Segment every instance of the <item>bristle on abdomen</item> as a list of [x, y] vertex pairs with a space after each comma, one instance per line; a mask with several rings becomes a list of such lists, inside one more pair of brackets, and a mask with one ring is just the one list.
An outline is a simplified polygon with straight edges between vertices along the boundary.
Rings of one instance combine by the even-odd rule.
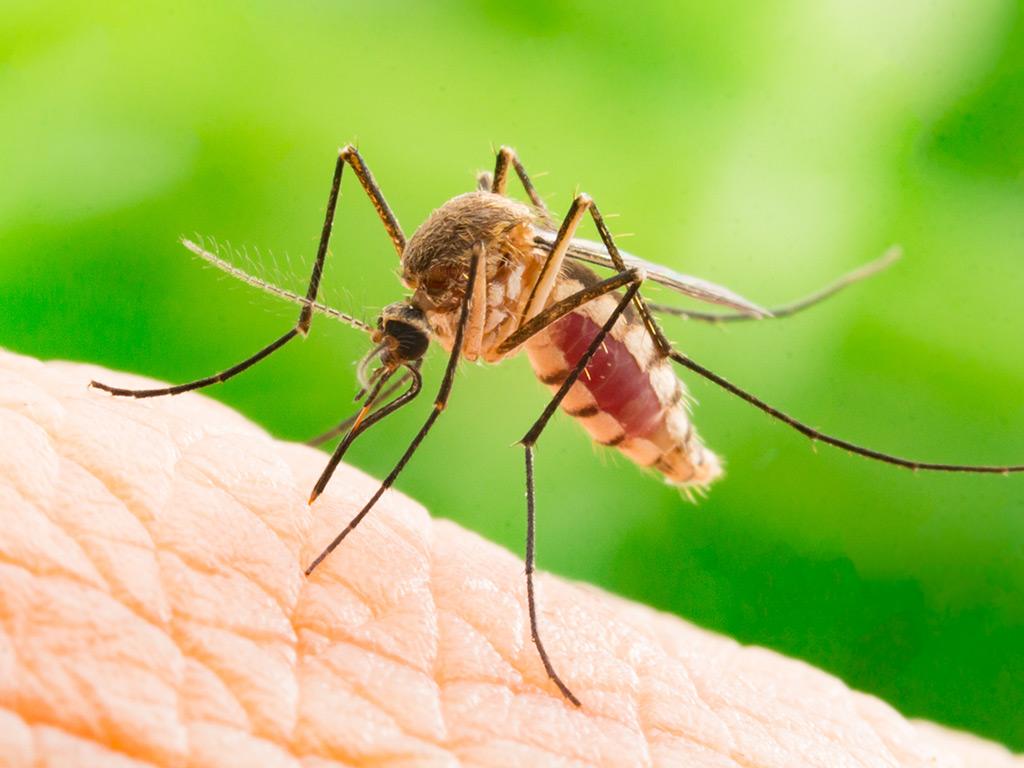
[[[704, 488], [722, 473], [718, 457], [704, 446], [688, 415], [685, 390], [668, 361], [659, 357], [646, 329], [634, 312], [627, 311], [601, 344], [563, 401], [561, 408], [578, 420], [597, 443], [614, 447], [640, 466], [656, 469], [668, 482], [686, 488]], [[551, 325], [526, 343], [526, 351], [538, 378], [555, 392], [584, 354], [619, 301], [618, 295], [607, 295], [585, 304]], [[559, 284], [552, 302], [570, 295], [598, 278], [588, 269], [571, 264]]]

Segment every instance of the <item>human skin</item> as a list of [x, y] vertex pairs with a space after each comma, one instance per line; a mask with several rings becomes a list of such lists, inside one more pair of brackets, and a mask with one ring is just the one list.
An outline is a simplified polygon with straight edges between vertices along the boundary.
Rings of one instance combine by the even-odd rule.
[[371, 515], [309, 579], [301, 570], [376, 489], [376, 481], [344, 464], [314, 506], [305, 503], [325, 456], [311, 448], [277, 441], [223, 405], [197, 394], [140, 401], [116, 399], [86, 387], [92, 378], [131, 385], [142, 379], [89, 366], [38, 361], [0, 352], [0, 766], [591, 766], [1024, 766], [1024, 760], [980, 739], [905, 719], [890, 707], [801, 662], [729, 640], [597, 590], [541, 574], [538, 579], [544, 636], [551, 656], [584, 705], [571, 706], [547, 678], [529, 636], [521, 559], [448, 522], [431, 518], [422, 507], [396, 492], [387, 492]]

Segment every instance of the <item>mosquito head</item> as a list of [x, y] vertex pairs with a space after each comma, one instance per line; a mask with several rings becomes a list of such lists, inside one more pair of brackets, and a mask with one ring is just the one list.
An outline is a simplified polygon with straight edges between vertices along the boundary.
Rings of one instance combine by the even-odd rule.
[[411, 304], [399, 302], [389, 305], [383, 309], [377, 321], [377, 329], [373, 334], [373, 340], [377, 343], [381, 362], [388, 368], [396, 368], [405, 363], [413, 362], [421, 358], [427, 351], [430, 339], [430, 328], [425, 315], [420, 309]]

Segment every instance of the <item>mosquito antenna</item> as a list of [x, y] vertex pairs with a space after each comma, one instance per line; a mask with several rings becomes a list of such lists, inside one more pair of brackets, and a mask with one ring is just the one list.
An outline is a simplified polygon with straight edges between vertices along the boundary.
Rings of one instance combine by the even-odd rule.
[[297, 304], [310, 307], [316, 312], [342, 322], [367, 333], [372, 333], [373, 329], [370, 325], [352, 316], [328, 306], [308, 299], [285, 289], [279, 287], [252, 275], [226, 261], [188, 239], [181, 239], [182, 244], [193, 253], [219, 269], [247, 284], [260, 289], [270, 294]]
[[[892, 246], [876, 259], [843, 275], [828, 285], [806, 296], [786, 304], [768, 309], [770, 320], [794, 315], [831, 297], [847, 287], [873, 276], [889, 267], [902, 256], [902, 249], [898, 246]], [[764, 317], [736, 312], [730, 313], [717, 313], [685, 309], [668, 305], [649, 303], [649, 308], [658, 313], [711, 323], [722, 323], [764, 319]]]
[[730, 382], [723, 377], [704, 367], [676, 350], [671, 350], [670, 357], [680, 364], [813, 440], [817, 440], [876, 461], [914, 470], [966, 473], [1003, 474], [1024, 472], [1024, 465], [991, 466], [987, 465], [966, 465], [923, 462], [906, 459], [861, 446], [819, 431], [797, 420]]

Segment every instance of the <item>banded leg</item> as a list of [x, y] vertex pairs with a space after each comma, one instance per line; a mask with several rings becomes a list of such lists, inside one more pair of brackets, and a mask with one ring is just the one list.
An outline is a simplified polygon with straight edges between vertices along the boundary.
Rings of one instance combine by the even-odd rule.
[[[627, 271], [627, 267], [615, 243], [596, 204], [590, 196], [584, 193], [576, 196], [551, 246], [540, 277], [535, 283], [520, 320], [520, 327], [530, 320], [547, 301], [578, 225], [584, 214], [589, 211], [613, 266], [620, 274]], [[661, 332], [642, 297], [637, 293], [634, 298], [634, 305], [652, 337], [659, 352], [666, 356], [671, 345]], [[550, 279], [550, 284], [542, 282]]]
[[670, 348], [669, 357], [676, 362], [807, 437], [873, 460], [907, 469], [945, 472], [991, 474], [1007, 474], [1024, 472], [1024, 465], [967, 465], [927, 462], [908, 459], [868, 448], [822, 432], [792, 417], [689, 358], [674, 348]]
[[162, 388], [137, 390], [114, 387], [94, 381], [89, 385], [115, 395], [142, 398], [179, 394], [223, 382], [241, 373], [279, 349], [296, 337], [308, 335], [329, 244], [339, 194], [343, 169], [346, 163], [350, 165], [375, 208], [399, 256], [404, 251], [405, 237], [397, 221], [372, 175], [354, 146], [348, 145], [339, 152], [332, 179], [324, 222], [306, 297], [295, 326], [280, 337], [239, 363], [216, 374], [186, 383]]
[[[306, 440], [304, 444], [314, 447], [318, 447], [331, 440], [348, 432], [355, 423], [361, 410], [347, 418], [332, 428], [313, 438]], [[383, 390], [379, 396], [379, 400], [386, 401], [400, 389], [413, 377], [412, 373], [407, 371]]]
[[[457, 327], [445, 372], [431, 411], [424, 423], [394, 467], [371, 498], [360, 511], [323, 551], [312, 562], [305, 571], [307, 576], [332, 552], [338, 547], [348, 534], [352, 532], [371, 510], [386, 490], [391, 487], [446, 406], [453, 385], [457, 364], [461, 354], [472, 301], [472, 292], [470, 288], [474, 283], [477, 271], [483, 259], [484, 251], [482, 244], [474, 247]], [[317, 493], [315, 489], [310, 501], [316, 498]]]
[[[561, 272], [561, 268], [575, 233], [586, 212], [593, 203], [588, 195], [577, 195], [563, 219], [540, 272], [532, 286], [517, 323], [520, 328], [538, 314], [546, 304]], [[624, 267], [618, 267], [620, 272], [624, 271]]]
[[508, 172], [510, 166], [514, 169], [523, 187], [535, 208], [539, 210], [545, 217], [549, 216], [548, 208], [536, 190], [528, 174], [519, 159], [515, 150], [507, 146], [503, 146], [499, 149], [496, 159], [495, 167], [490, 185], [490, 191], [497, 194], [506, 195]]
[[[566, 698], [577, 707], [581, 706], [581, 702], [562, 680], [556, 671], [545, 649], [540, 636], [534, 584], [535, 558], [535, 493], [533, 448], [550, 419], [616, 322], [638, 292], [642, 278], [633, 270], [616, 277], [629, 276], [629, 286], [616, 307], [535, 423], [519, 442], [523, 445], [525, 454], [527, 513], [526, 559], [525, 567], [531, 636], [547, 674]], [[595, 298], [591, 296], [576, 302], [575, 306]], [[576, 296], [569, 296], [562, 302], [570, 302]], [[614, 286], [603, 292], [608, 292], [619, 286]], [[542, 325], [533, 332], [541, 330]]]
[[[418, 365], [407, 365], [407, 372], [396, 383], [396, 387], [406, 380], [411, 378], [411, 383], [408, 390], [379, 408], [368, 416], [364, 416], [379, 393], [380, 386], [368, 396], [365, 405], [355, 416], [343, 423], [348, 425], [346, 435], [336, 448], [314, 487], [309, 500], [310, 505], [322, 493], [343, 457], [356, 438], [376, 423], [413, 400], [421, 392], [422, 380]], [[396, 388], [389, 388], [381, 399], [385, 400]]]

